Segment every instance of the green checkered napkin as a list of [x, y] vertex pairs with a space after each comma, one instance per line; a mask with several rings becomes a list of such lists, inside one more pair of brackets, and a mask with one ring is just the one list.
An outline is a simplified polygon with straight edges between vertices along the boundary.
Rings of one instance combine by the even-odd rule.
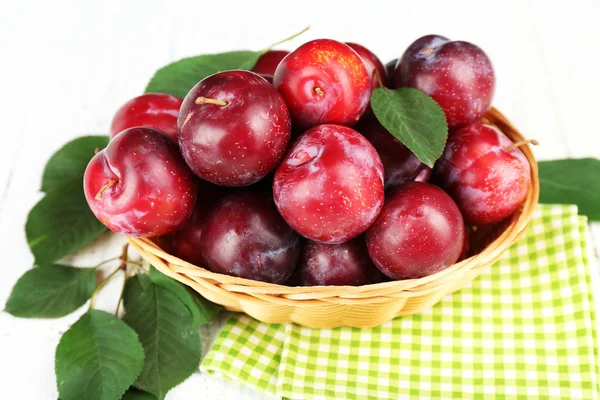
[[596, 323], [587, 251], [585, 217], [578, 217], [575, 206], [539, 206], [525, 237], [511, 248], [494, 266], [488, 269], [468, 287], [446, 297], [434, 307], [421, 314], [396, 319], [376, 328], [308, 329], [293, 324], [271, 325], [259, 322], [245, 315], [236, 314], [229, 320], [201, 365], [203, 371], [237, 381], [279, 397], [295, 399], [365, 399], [432, 398], [541, 398], [598, 399], [600, 390]]

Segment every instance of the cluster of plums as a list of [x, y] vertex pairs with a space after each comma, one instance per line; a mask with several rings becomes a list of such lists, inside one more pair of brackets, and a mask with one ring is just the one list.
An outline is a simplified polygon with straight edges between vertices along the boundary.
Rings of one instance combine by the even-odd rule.
[[[292, 52], [270, 51], [261, 56], [252, 71], [238, 70], [220, 72], [201, 80], [183, 99], [159, 93], [141, 95], [122, 106], [113, 119], [110, 144], [94, 156], [85, 172], [84, 187], [87, 200], [96, 217], [114, 232], [134, 237], [152, 237], [167, 252], [215, 272], [268, 282], [298, 285], [362, 285], [390, 279], [420, 278], [436, 272], [467, 256], [467, 226], [499, 223], [519, 208], [525, 199], [530, 182], [530, 166], [521, 151], [498, 128], [478, 123], [490, 107], [496, 78], [487, 55], [475, 45], [431, 35], [416, 40], [399, 59], [385, 65], [365, 46], [326, 39], [309, 41]], [[442, 107], [451, 131], [445, 151], [432, 171], [379, 123], [368, 106], [372, 90], [380, 86], [417, 88], [428, 94]]]

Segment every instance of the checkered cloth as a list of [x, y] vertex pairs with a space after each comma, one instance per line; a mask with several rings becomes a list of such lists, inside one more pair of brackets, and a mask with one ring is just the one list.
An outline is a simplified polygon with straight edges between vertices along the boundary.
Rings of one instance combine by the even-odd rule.
[[511, 398], [524, 399], [541, 398], [598, 399], [600, 387], [597, 332], [587, 251], [586, 219], [578, 216], [575, 206], [538, 206], [526, 236], [468, 287], [446, 297], [431, 309], [420, 314], [396, 319], [376, 328], [307, 329], [293, 324], [271, 325], [259, 322], [245, 315], [236, 314], [226, 324], [201, 366], [202, 371], [228, 378], [279, 397], [295, 399], [394, 399], [410, 397], [419, 398]]

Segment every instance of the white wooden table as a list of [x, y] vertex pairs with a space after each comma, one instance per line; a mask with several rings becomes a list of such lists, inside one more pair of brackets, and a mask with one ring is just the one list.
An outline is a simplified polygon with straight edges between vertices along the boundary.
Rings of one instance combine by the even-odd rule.
[[[311, 31], [283, 47], [292, 48], [311, 38], [327, 37], [364, 44], [386, 61], [399, 56], [407, 45], [423, 34], [436, 33], [473, 42], [483, 47], [493, 61], [497, 76], [496, 104], [526, 135], [543, 143], [535, 151], [539, 159], [590, 156], [600, 158], [600, 132], [596, 118], [600, 92], [598, 40], [600, 36], [600, 2], [594, 0], [566, 2], [563, 7], [547, 1], [461, 2], [386, 1], [368, 2], [305, 0], [296, 2], [278, 1], [176, 1], [172, 0], [98, 1], [8, 1], [0, 2], [0, 115], [2, 119], [0, 166], [0, 243], [3, 263], [0, 284], [0, 305], [5, 303], [13, 283], [33, 264], [23, 230], [28, 210], [41, 198], [38, 191], [42, 169], [50, 155], [69, 139], [88, 133], [106, 133], [114, 111], [125, 101], [141, 93], [152, 73], [164, 64], [186, 56], [237, 49], [260, 49], [311, 24]], [[0, 313], [0, 368], [2, 399], [56, 399], [53, 365], [54, 350], [62, 332], [81, 315], [82, 310], [74, 315], [56, 320], [30, 320], [13, 318], [5, 313]], [[198, 373], [168, 394], [168, 399], [262, 399], [264, 395]], [[122, 239], [114, 237], [67, 261], [88, 266], [118, 253]], [[112, 309], [119, 283], [115, 281], [98, 305]], [[600, 248], [600, 224], [592, 227], [596, 249]], [[220, 328], [218, 323], [204, 330], [207, 339]]]

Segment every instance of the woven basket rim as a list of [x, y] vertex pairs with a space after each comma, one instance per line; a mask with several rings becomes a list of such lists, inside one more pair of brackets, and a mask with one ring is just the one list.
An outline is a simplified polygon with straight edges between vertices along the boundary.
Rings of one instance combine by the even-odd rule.
[[[177, 280], [187, 283], [184, 278], [194, 276], [197, 283], [199, 278], [210, 284], [212, 290], [223, 290], [240, 296], [247, 295], [258, 298], [265, 297], [266, 301], [276, 301], [277, 298], [293, 302], [298, 301], [323, 300], [332, 297], [349, 300], [360, 300], [392, 297], [399, 292], [419, 291], [419, 293], [434, 292], [442, 284], [456, 280], [476, 267], [494, 261], [524, 233], [531, 219], [533, 211], [539, 199], [538, 165], [528, 144], [519, 148], [530, 163], [531, 181], [527, 197], [522, 207], [509, 217], [510, 223], [500, 235], [487, 245], [483, 251], [469, 258], [423, 278], [392, 281], [359, 286], [288, 286], [258, 281], [216, 273], [199, 266], [194, 265], [167, 253], [149, 239], [128, 237], [128, 241], [143, 254], [158, 262], [159, 270]], [[484, 122], [495, 125], [515, 142], [524, 138], [512, 124], [493, 106], [486, 116]], [[169, 268], [163, 268], [160, 260], [164, 260]]]

